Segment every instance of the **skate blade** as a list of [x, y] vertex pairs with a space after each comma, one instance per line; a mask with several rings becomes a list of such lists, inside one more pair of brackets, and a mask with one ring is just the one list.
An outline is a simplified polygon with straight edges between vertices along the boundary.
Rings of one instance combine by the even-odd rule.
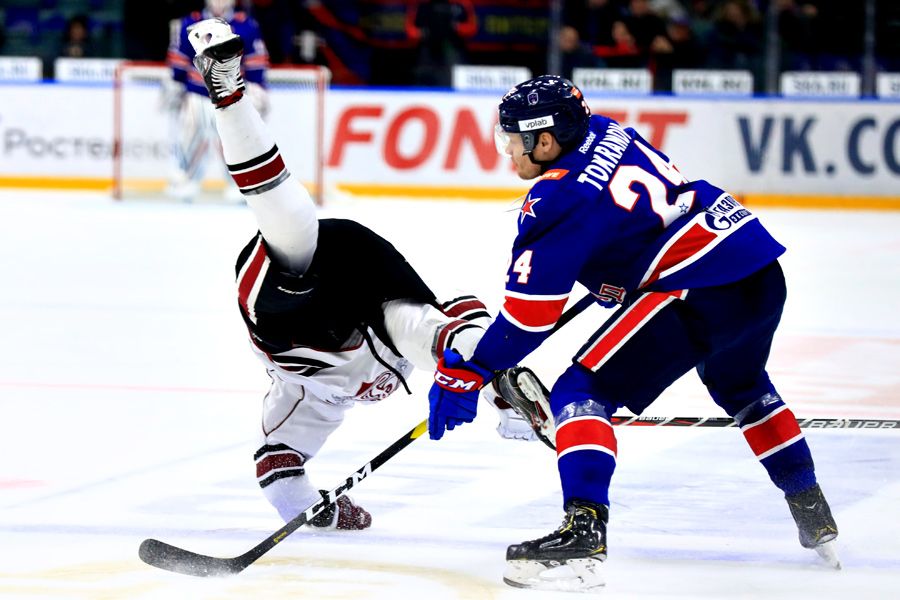
[[840, 560], [836, 549], [836, 545], [834, 541], [829, 541], [814, 547], [816, 552], [824, 561], [828, 566], [836, 570], [842, 569]]
[[600, 572], [601, 559], [593, 558], [571, 559], [563, 563], [546, 565], [540, 562], [523, 560], [507, 561], [507, 569], [504, 575], [503, 579], [506, 584], [517, 588], [554, 591], [579, 592], [589, 592], [604, 586], [605, 582]]
[[547, 397], [533, 373], [525, 371], [517, 374], [516, 378], [516, 382], [523, 394], [532, 402], [539, 407], [547, 417], [546, 421], [538, 423], [538, 430], [536, 433], [540, 440], [551, 449], [555, 450], [555, 425], [553, 422], [552, 414]]

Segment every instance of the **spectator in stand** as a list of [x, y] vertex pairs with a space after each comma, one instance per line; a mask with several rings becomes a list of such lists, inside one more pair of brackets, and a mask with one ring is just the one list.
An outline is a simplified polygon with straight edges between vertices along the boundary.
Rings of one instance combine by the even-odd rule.
[[366, 30], [360, 24], [362, 19], [360, 3], [353, 0], [330, 0], [327, 4], [318, 0], [294, 0], [297, 13], [297, 23], [294, 29], [299, 32], [295, 44], [294, 55], [300, 63], [324, 64], [331, 70], [331, 83], [339, 85], [364, 85], [372, 82], [372, 50]]
[[890, 72], [900, 72], [900, 4], [895, 0], [878, 0], [875, 8], [877, 17], [875, 30], [876, 42], [876, 54], [879, 70]]
[[714, 11], [716, 4], [716, 0], [689, 0], [688, 16], [690, 20], [693, 36], [702, 47], [706, 45], [713, 29]]
[[667, 21], [687, 19], [687, 12], [683, 3], [679, 0], [649, 0], [650, 9], [656, 14]]
[[577, 30], [583, 44], [591, 47], [600, 64], [613, 68], [632, 68], [644, 66], [634, 38], [623, 21], [625, 14], [624, 4], [626, 0], [577, 0], [569, 3], [565, 6], [564, 21], [567, 25]]
[[634, 37], [624, 21], [618, 20], [612, 24], [611, 30], [612, 44], [608, 46], [601, 45], [594, 48], [595, 54], [603, 58], [608, 66], [612, 68], [641, 68], [646, 66], [646, 62], [638, 47]]
[[704, 52], [693, 31], [690, 19], [685, 16], [670, 21], [667, 25], [667, 35], [672, 45], [671, 62], [672, 67], [678, 69], [686, 69], [699, 68], [704, 60]]
[[473, 5], [470, 0], [420, 0], [407, 14], [406, 28], [409, 38], [417, 44], [417, 55], [414, 70], [414, 82], [419, 85], [431, 87], [452, 87], [452, 69], [454, 65], [466, 63], [466, 51], [465, 40], [476, 34], [477, 26]]
[[671, 43], [667, 36], [665, 20], [653, 11], [648, 0], [629, 0], [628, 12], [623, 21], [628, 30], [633, 37], [637, 48], [643, 59], [643, 64], [652, 70], [655, 66], [655, 59], [656, 55], [670, 54], [673, 50]]
[[613, 36], [613, 24], [621, 19], [623, 15], [622, 0], [577, 0], [566, 3], [564, 15], [564, 23], [574, 28], [578, 31], [583, 42], [592, 46], [612, 47], [616, 45]]
[[566, 25], [560, 29], [559, 42], [562, 64], [562, 74], [567, 78], [571, 79], [573, 70], [577, 68], [599, 68], [605, 66], [603, 60], [593, 54], [593, 50], [589, 45], [582, 42], [578, 30], [574, 27]]
[[762, 84], [762, 49], [763, 39], [759, 14], [749, 0], [725, 0], [717, 9], [713, 30], [710, 38], [706, 64], [708, 68], [750, 70], [758, 84]]
[[250, 11], [260, 28], [261, 35], [269, 53], [270, 63], [277, 64], [289, 62], [293, 52], [294, 39], [296, 34], [295, 27], [297, 20], [296, 11], [299, 3], [285, 0], [252, 0]]
[[777, 0], [778, 12], [778, 23], [781, 45], [781, 70], [810, 70], [812, 66], [812, 57], [814, 50], [813, 32], [814, 22], [819, 13], [816, 6], [808, 2], [801, 2], [797, 0]]
[[171, 20], [182, 17], [203, 4], [197, 0], [154, 0], [153, 2], [123, 1], [122, 12], [122, 34], [124, 45], [124, 58], [132, 60], [141, 60], [162, 61], [166, 58]]
[[57, 55], [61, 57], [76, 58], [82, 58], [98, 56], [97, 49], [90, 35], [88, 17], [83, 14], [77, 14], [69, 19], [66, 24], [64, 31], [60, 49]]
[[671, 53], [657, 55], [656, 68], [654, 83], [656, 90], [671, 91], [672, 87], [672, 74], [675, 69], [692, 69], [701, 68], [705, 59], [703, 50], [692, 30], [690, 20], [685, 16], [670, 20], [667, 24], [667, 35], [672, 47]]
[[[812, 21], [812, 38], [816, 44], [813, 68], [820, 70], [845, 71], [858, 71], [861, 67], [861, 57], [863, 53], [863, 36], [865, 16], [865, 2], [858, 0], [854, 1], [844, 0], [808, 0], [803, 3], [809, 5], [807, 12], [815, 11], [815, 17]], [[891, 0], [895, 5], [897, 0]]]

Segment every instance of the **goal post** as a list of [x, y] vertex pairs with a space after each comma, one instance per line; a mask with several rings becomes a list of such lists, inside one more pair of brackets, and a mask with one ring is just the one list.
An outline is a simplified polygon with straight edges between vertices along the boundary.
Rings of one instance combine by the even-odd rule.
[[[176, 138], [184, 132], [183, 123], [193, 117], [185, 112], [186, 102], [179, 102], [169, 66], [159, 62], [124, 61], [117, 66], [114, 80], [112, 193], [117, 200], [138, 197], [167, 197], [166, 189], [177, 173], [175, 150]], [[270, 67], [266, 76], [269, 104], [269, 110], [264, 119], [272, 131], [288, 169], [307, 188], [318, 204], [323, 202], [325, 186], [324, 118], [327, 92], [330, 85], [330, 71], [323, 66]], [[201, 196], [215, 201], [228, 184], [226, 171], [218, 147], [218, 137], [208, 140], [201, 137], [196, 144], [186, 144], [193, 158], [195, 152], [203, 173]]]

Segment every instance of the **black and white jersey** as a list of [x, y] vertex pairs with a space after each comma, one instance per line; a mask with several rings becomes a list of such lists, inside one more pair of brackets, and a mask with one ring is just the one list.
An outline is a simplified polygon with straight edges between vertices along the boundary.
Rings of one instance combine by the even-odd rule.
[[239, 306], [256, 352], [273, 374], [285, 380], [300, 384], [323, 400], [339, 403], [355, 400], [380, 400], [395, 390], [412, 371], [412, 365], [402, 357], [385, 329], [383, 306], [388, 301], [402, 299], [437, 306], [434, 295], [403, 256], [388, 242], [367, 228], [353, 221], [337, 219], [322, 219], [319, 223], [318, 241], [312, 262], [306, 272], [300, 275], [285, 271], [273, 260], [261, 235], [257, 234], [241, 252], [236, 265]]

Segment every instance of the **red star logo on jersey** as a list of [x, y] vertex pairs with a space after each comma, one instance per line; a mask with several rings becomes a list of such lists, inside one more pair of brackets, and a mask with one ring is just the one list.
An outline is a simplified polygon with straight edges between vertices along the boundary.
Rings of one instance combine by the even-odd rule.
[[520, 223], [523, 222], [526, 216], [531, 216], [536, 218], [536, 215], [534, 211], [534, 205], [542, 199], [540, 198], [531, 198], [529, 195], [522, 204], [520, 218]]

